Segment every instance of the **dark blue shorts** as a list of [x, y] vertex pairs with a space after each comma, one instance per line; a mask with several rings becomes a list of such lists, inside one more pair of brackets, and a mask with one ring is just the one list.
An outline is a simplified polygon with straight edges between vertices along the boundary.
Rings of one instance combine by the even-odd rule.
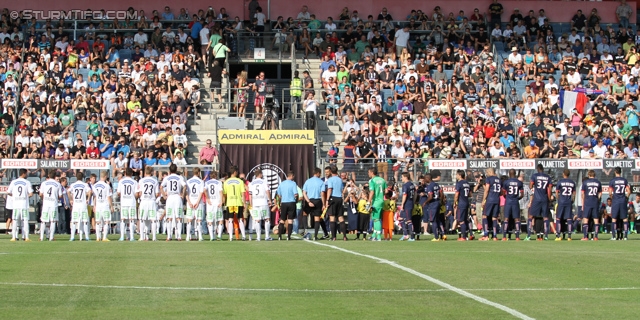
[[548, 203], [546, 202], [534, 202], [529, 209], [529, 214], [530, 216], [539, 218], [541, 217], [543, 218], [548, 217], [549, 212], [548, 207]]
[[460, 207], [460, 205], [457, 209], [456, 216], [456, 220], [459, 222], [465, 222], [468, 220], [469, 214], [470, 211], [468, 207]]
[[483, 210], [483, 216], [497, 218], [499, 215], [500, 206], [499, 203], [485, 203]]
[[611, 211], [611, 215], [612, 219], [627, 219], [628, 217], [628, 208], [627, 203], [613, 203], [612, 206]]
[[601, 218], [601, 214], [599, 208], [597, 207], [589, 207], [585, 206], [583, 210], [583, 219], [599, 219]]
[[424, 222], [434, 222], [438, 218], [440, 209], [439, 205], [435, 206], [436, 205], [428, 205], [427, 208], [427, 214], [425, 214], [425, 216], [428, 220]]
[[556, 211], [556, 219], [573, 219], [573, 215], [572, 210], [573, 209], [572, 205], [558, 205]]
[[519, 204], [515, 203], [513, 204], [505, 204], [504, 209], [504, 219], [520, 219], [520, 208]]
[[412, 214], [413, 208], [414, 207], [413, 203], [405, 203], [405, 205], [402, 209], [400, 213], [400, 217], [406, 221], [411, 221]]

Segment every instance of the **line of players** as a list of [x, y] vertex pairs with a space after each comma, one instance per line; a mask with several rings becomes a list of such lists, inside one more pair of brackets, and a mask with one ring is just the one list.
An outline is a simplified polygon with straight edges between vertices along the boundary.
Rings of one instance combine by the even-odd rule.
[[[505, 197], [502, 241], [508, 241], [507, 232], [510, 221], [514, 222], [516, 241], [520, 241], [520, 201], [524, 195], [524, 183], [516, 178], [516, 171], [512, 169], [508, 171], [508, 179], [501, 182], [493, 169], [487, 169], [482, 204], [483, 237], [479, 241], [498, 241], [497, 234], [501, 195]], [[543, 165], [538, 165], [530, 180], [530, 188], [534, 191], [528, 206], [527, 233], [526, 241], [532, 240], [532, 233], [536, 233], [537, 240], [546, 240], [550, 231], [552, 180], [544, 171]], [[628, 181], [623, 177], [621, 167], [614, 168], [615, 177], [609, 182], [609, 195], [612, 200], [611, 210], [612, 240], [621, 239], [627, 240], [629, 231], [628, 210], [628, 200], [631, 191]], [[583, 241], [589, 240], [589, 222], [593, 221], [593, 240], [597, 241], [601, 219], [601, 211], [602, 185], [595, 177], [595, 171], [589, 169], [586, 179], [582, 182], [580, 205], [583, 213], [577, 216], [582, 218]], [[561, 241], [565, 235], [570, 242], [573, 224], [573, 210], [576, 198], [577, 185], [570, 177], [570, 170], [564, 170], [563, 178], [556, 182], [556, 241]], [[465, 179], [465, 171], [458, 170], [455, 190], [454, 209], [457, 223], [460, 227], [461, 236], [458, 241], [473, 240], [473, 235], [469, 234], [470, 228], [469, 212], [470, 208], [470, 185]], [[443, 221], [438, 221], [440, 205], [436, 198], [444, 196], [440, 187], [426, 174], [424, 188], [420, 193], [420, 202], [434, 228], [435, 241], [444, 238]], [[566, 233], [561, 234], [564, 222], [567, 226]], [[618, 230], [618, 220], [622, 220], [622, 230]]]
[[[140, 240], [156, 240], [160, 225], [160, 221], [164, 221], [167, 231], [167, 242], [173, 239], [182, 240], [182, 223], [186, 221], [186, 240], [190, 242], [192, 228], [195, 222], [195, 235], [199, 241], [204, 241], [201, 223], [205, 218], [211, 241], [221, 237], [223, 229], [223, 222], [226, 221], [230, 241], [233, 233], [233, 220], [237, 219], [244, 241], [245, 233], [243, 212], [245, 187], [244, 181], [238, 178], [238, 170], [234, 169], [230, 177], [223, 183], [217, 179], [215, 171], [209, 174], [210, 179], [205, 182], [200, 177], [201, 172], [199, 168], [194, 168], [192, 177], [187, 180], [177, 174], [177, 167], [172, 164], [169, 169], [169, 174], [159, 183], [153, 176], [155, 170], [151, 167], [146, 168], [144, 177], [137, 181], [133, 179], [131, 169], [127, 169], [123, 178], [119, 181], [116, 191], [120, 199], [120, 241], [135, 241], [136, 220], [140, 220], [139, 228]], [[76, 230], [80, 240], [90, 241], [88, 206], [92, 198], [96, 224], [96, 241], [110, 241], [107, 237], [112, 215], [115, 209], [112, 201], [114, 192], [107, 181], [109, 174], [105, 171], [100, 174], [100, 180], [91, 186], [84, 182], [84, 175], [81, 171], [76, 174], [77, 181], [66, 188], [71, 206], [71, 241], [75, 240]], [[33, 188], [30, 182], [26, 179], [27, 171], [21, 168], [18, 179], [13, 180], [8, 188], [7, 194], [11, 202], [13, 225], [12, 241], [17, 241], [20, 227], [22, 227], [22, 239], [29, 242], [29, 199], [33, 194]], [[48, 240], [53, 241], [58, 217], [58, 203], [63, 195], [63, 188], [60, 182], [56, 180], [55, 172], [51, 170], [46, 181], [42, 183], [39, 192], [42, 202], [40, 241], [45, 240], [45, 230], [49, 230]], [[272, 203], [269, 186], [262, 178], [262, 172], [256, 171], [254, 181], [250, 184], [252, 215], [259, 242], [260, 238], [260, 221], [265, 220], [265, 240], [272, 240], [269, 235], [270, 227], [269, 214]], [[164, 211], [158, 209], [158, 204], [161, 200], [166, 202]], [[229, 210], [223, 214], [223, 204], [227, 205]], [[124, 236], [128, 226], [129, 236]]]

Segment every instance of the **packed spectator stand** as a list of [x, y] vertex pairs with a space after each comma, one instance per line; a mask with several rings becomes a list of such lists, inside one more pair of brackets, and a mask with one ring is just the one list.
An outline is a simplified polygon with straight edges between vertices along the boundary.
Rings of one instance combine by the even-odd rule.
[[[640, 69], [635, 46], [640, 39], [628, 23], [602, 25], [597, 12], [577, 13], [571, 21], [548, 21], [543, 8], [537, 12], [502, 12], [497, 0], [488, 8], [476, 8], [471, 12], [444, 12], [438, 8], [389, 13], [384, 7], [377, 15], [359, 16], [358, 11], [345, 7], [339, 15], [321, 21], [305, 5], [296, 17], [279, 17], [269, 22], [256, 0], [248, 5], [250, 21], [240, 21], [242, 14], [207, 8], [190, 15], [184, 8], [175, 13], [168, 7], [148, 13], [137, 11], [138, 20], [37, 21], [11, 18], [7, 9], [2, 12], [2, 99], [3, 109], [0, 148], [3, 157], [49, 159], [90, 158], [125, 163], [142, 158], [142, 164], [185, 163], [186, 126], [201, 100], [201, 81], [213, 73], [212, 44], [204, 40], [217, 33], [228, 45], [230, 58], [242, 57], [246, 49], [261, 45], [277, 52], [290, 45], [308, 66], [310, 60], [321, 59], [319, 78], [310, 76], [318, 71], [301, 69], [302, 92], [298, 112], [318, 106], [316, 113], [338, 121], [343, 132], [323, 155], [327, 162], [386, 162], [391, 169], [396, 162], [422, 162], [426, 159], [503, 158], [634, 158], [638, 156], [637, 76]], [[227, 102], [236, 107], [255, 104], [246, 74], [230, 75], [234, 98]], [[590, 113], [562, 112], [561, 93], [584, 88], [592, 100], [583, 108]], [[621, 19], [628, 10], [620, 4]], [[240, 96], [238, 89], [247, 90], [247, 96]], [[577, 6], [587, 11], [590, 6]]]

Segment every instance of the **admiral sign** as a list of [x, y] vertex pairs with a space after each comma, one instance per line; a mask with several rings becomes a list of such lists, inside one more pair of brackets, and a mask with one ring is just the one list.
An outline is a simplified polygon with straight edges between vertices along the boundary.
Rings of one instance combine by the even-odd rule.
[[5, 169], [37, 169], [38, 165], [38, 163], [36, 159], [2, 159], [1, 164], [2, 168]]
[[460, 169], [465, 170], [467, 167], [467, 161], [465, 160], [429, 160], [429, 161], [428, 165], [430, 170], [436, 169], [453, 170]]
[[568, 159], [567, 164], [567, 168], [570, 169], [602, 169], [603, 167], [603, 163], [602, 159]]

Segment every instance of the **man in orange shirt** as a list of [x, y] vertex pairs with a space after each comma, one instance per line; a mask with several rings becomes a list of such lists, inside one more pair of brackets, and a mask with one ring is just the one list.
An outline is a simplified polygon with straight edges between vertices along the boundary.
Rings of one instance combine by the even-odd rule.
[[538, 146], [536, 145], [535, 141], [530, 141], [529, 146], [525, 147], [524, 151], [526, 159], [527, 158], [534, 159], [538, 157], [540, 152], [540, 150]]

